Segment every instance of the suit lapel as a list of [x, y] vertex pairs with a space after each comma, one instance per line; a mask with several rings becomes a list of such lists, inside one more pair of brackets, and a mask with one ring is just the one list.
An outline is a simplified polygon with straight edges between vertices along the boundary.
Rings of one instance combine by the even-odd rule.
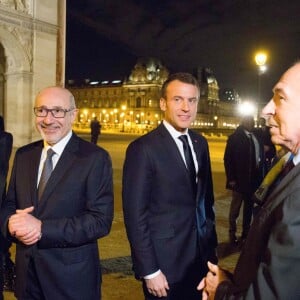
[[[39, 166], [40, 162], [41, 154], [43, 147], [43, 142], [41, 141], [34, 146], [33, 150], [30, 155], [30, 159], [26, 162], [30, 165], [28, 167], [23, 169], [29, 170], [28, 179], [29, 177], [30, 189], [31, 203], [36, 207], [38, 203], [37, 190], [37, 182]], [[27, 176], [26, 174], [23, 175]]]
[[199, 194], [203, 189], [202, 188], [202, 182], [200, 174], [201, 172], [202, 167], [201, 150], [200, 144], [201, 142], [198, 137], [191, 131], [189, 129], [189, 134], [191, 138], [193, 146], [194, 151], [196, 155], [197, 164], [198, 164], [197, 180], [197, 195], [196, 199], [200, 199]]
[[181, 155], [177, 145], [171, 135], [168, 131], [163, 124], [159, 124], [161, 125], [157, 128], [159, 130], [158, 131], [162, 137], [162, 143], [164, 144], [164, 148], [166, 152], [170, 154], [170, 156], [171, 156], [175, 157], [175, 161], [178, 162], [178, 165], [186, 175], [186, 176], [189, 181], [189, 174], [183, 159]]
[[73, 163], [76, 158], [75, 153], [78, 149], [78, 140], [73, 134], [70, 140], [66, 146], [50, 177], [48, 181], [40, 201], [41, 203], [46, 202], [48, 197], [55, 191], [56, 187], [60, 182], [63, 177], [64, 177], [66, 172], [68, 172], [69, 168], [71, 167]]
[[266, 202], [263, 206], [268, 210], [272, 210], [276, 207], [284, 200], [288, 193], [289, 194], [293, 192], [291, 188], [292, 184], [291, 183], [299, 176], [300, 164], [299, 164], [293, 168], [282, 180], [274, 189], [271, 193], [266, 200]]

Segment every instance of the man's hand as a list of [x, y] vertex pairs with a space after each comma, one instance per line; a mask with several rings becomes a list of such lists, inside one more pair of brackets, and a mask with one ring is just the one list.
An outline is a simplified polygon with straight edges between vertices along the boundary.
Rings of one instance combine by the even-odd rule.
[[167, 280], [165, 276], [161, 271], [158, 275], [153, 278], [149, 279], [145, 279], [145, 282], [149, 293], [157, 297], [166, 297], [167, 295], [167, 290], [169, 290], [169, 286]]
[[38, 219], [31, 215], [31, 213], [35, 208], [32, 206], [21, 210], [16, 210], [16, 214], [12, 215], [9, 219], [8, 224], [8, 229], [11, 235], [15, 237], [20, 241], [26, 245], [31, 245], [35, 243], [40, 239], [41, 235], [41, 228], [42, 222]]
[[220, 268], [218, 266], [208, 262], [208, 266], [209, 270], [205, 278], [202, 279], [197, 288], [198, 290], [202, 290], [202, 299], [205, 300], [212, 300], [214, 299], [217, 287], [221, 282], [225, 280], [229, 280], [225, 272]]

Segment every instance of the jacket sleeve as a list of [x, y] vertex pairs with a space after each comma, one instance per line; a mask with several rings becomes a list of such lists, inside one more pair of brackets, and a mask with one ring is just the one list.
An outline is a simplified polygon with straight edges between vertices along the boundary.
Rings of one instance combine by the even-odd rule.
[[148, 207], [151, 195], [151, 164], [145, 148], [139, 141], [134, 141], [127, 149], [123, 172], [123, 188], [122, 192], [124, 216], [125, 223], [128, 239], [130, 243], [132, 256], [133, 267], [137, 277], [143, 277], [153, 273], [159, 269], [151, 239], [148, 223]]

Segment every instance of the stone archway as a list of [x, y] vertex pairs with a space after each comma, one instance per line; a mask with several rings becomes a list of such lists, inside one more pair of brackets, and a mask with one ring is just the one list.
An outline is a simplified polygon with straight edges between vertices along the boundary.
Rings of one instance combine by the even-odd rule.
[[[0, 0], [0, 68], [2, 62], [2, 69], [0, 69], [0, 114], [2, 102], [2, 111], [5, 118], [5, 123], [6, 129], [14, 135], [14, 146], [18, 147], [40, 138], [40, 136], [35, 129], [34, 122], [33, 108], [35, 95], [44, 87], [54, 85], [64, 86], [64, 35], [66, 0], [35, 0], [17, 1], [13, 0], [5, 1]], [[3, 88], [3, 98], [1, 101], [1, 83]], [[1, 57], [1, 46], [3, 49]]]
[[29, 55], [24, 51], [27, 50], [20, 42], [17, 36], [14, 32], [10, 32], [8, 28], [0, 27], [0, 42], [3, 50], [1, 58], [1, 65], [3, 68], [2, 78], [0, 92], [3, 92], [2, 104], [6, 130], [12, 133], [14, 137], [14, 146], [20, 146], [32, 140], [32, 76]]

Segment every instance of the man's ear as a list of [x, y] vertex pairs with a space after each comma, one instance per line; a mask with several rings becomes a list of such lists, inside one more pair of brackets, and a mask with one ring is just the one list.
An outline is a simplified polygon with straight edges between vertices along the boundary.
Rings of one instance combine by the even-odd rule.
[[164, 98], [160, 98], [160, 107], [162, 111], [166, 111], [166, 100]]

